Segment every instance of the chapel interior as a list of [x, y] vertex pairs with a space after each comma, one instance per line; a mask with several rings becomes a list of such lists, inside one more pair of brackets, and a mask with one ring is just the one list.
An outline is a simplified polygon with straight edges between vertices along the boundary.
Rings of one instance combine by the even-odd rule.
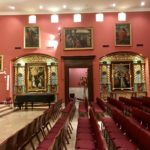
[[9, 0], [10, 1], [0, 2], [0, 85], [0, 150], [149, 150], [150, 144], [150, 49], [150, 0], [136, 0], [132, 1], [128, 0], [121, 2], [119, 0], [83, 1], [69, 1], [65, 0], [47, 1], [23, 0], [25, 1]]

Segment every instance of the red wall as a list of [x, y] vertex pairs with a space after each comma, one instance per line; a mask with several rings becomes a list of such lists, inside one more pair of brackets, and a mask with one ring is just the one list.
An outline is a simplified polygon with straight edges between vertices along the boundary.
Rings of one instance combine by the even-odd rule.
[[70, 68], [69, 71], [69, 87], [78, 87], [82, 86], [80, 85], [81, 81], [81, 77], [87, 77], [87, 68]]
[[[82, 23], [73, 23], [73, 14], [68, 14], [60, 15], [60, 22], [57, 24], [50, 24], [50, 15], [37, 15], [37, 24], [40, 28], [41, 40], [41, 48], [37, 49], [23, 49], [23, 40], [24, 26], [28, 25], [28, 15], [12, 16], [0, 16], [0, 55], [4, 55], [4, 69], [8, 75], [9, 73], [12, 81], [12, 60], [27, 54], [37, 53], [41, 53], [53, 56], [57, 58], [59, 63], [59, 89], [60, 93], [59, 98], [64, 98], [64, 67], [63, 60], [61, 60], [61, 56], [92, 55], [97, 55], [93, 63], [94, 73], [93, 72], [94, 82], [94, 97], [98, 97], [100, 92], [99, 79], [99, 58], [113, 52], [120, 51], [132, 51], [141, 54], [145, 57], [150, 58], [150, 50], [149, 52], [150, 44], [150, 27], [149, 29], [150, 21], [150, 12], [136, 12], [132, 13], [127, 13], [127, 22], [131, 24], [132, 30], [132, 46], [127, 47], [115, 47], [114, 40], [114, 32], [115, 24], [118, 23], [117, 18], [117, 13], [104, 13], [104, 22], [101, 23], [95, 22], [95, 14], [82, 14]], [[76, 51], [63, 51], [63, 37], [61, 33], [61, 39], [59, 42], [58, 48], [55, 50], [46, 47], [47, 43], [50, 34], [54, 34], [58, 37], [58, 31], [57, 29], [60, 25], [61, 28], [68, 27], [92, 27], [94, 31], [93, 39], [94, 41], [94, 50]], [[11, 88], [9, 91], [6, 91], [6, 81], [4, 75], [0, 74], [0, 100], [4, 100], [7, 96], [12, 95], [12, 83]], [[136, 44], [143, 44], [143, 47], [137, 47]], [[109, 47], [103, 47], [104, 44], [109, 45]], [[21, 49], [15, 49], [15, 47], [21, 47]]]

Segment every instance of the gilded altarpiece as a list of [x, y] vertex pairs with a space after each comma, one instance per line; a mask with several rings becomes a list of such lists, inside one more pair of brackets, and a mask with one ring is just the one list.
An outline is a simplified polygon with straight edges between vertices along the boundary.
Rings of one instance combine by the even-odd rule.
[[23, 57], [17, 59], [14, 63], [14, 95], [22, 94], [35, 93], [44, 93], [57, 94], [58, 90], [58, 64], [56, 59], [52, 57], [45, 55], [31, 55]]
[[120, 95], [121, 96], [129, 98], [132, 96], [146, 96], [146, 89], [145, 70], [145, 62], [144, 58], [139, 55], [132, 53], [125, 52], [122, 52], [118, 53], [114, 53], [106, 56], [100, 59], [100, 86], [101, 92], [100, 90], [100, 95], [102, 99], [106, 100], [108, 96], [118, 99]]

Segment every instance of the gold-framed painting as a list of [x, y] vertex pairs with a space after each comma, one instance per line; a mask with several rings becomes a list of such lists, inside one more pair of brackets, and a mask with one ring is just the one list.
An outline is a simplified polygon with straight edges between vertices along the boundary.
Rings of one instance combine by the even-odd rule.
[[28, 49], [32, 49], [33, 47], [33, 49], [41, 47], [40, 46], [40, 31], [38, 26], [25, 26], [24, 29], [24, 48]]
[[64, 28], [64, 50], [82, 50], [93, 49], [93, 28], [92, 28], [76, 27], [74, 28]]
[[3, 55], [0, 55], [0, 71], [3, 71]]
[[112, 63], [111, 71], [112, 81], [112, 90], [132, 90], [132, 63], [130, 62], [117, 62]]
[[45, 63], [27, 63], [26, 66], [26, 83], [27, 91], [30, 92], [43, 92], [47, 91], [47, 64]]
[[115, 45], [118, 46], [131, 46], [132, 44], [131, 29], [131, 24], [129, 23], [117, 23], [115, 26]]

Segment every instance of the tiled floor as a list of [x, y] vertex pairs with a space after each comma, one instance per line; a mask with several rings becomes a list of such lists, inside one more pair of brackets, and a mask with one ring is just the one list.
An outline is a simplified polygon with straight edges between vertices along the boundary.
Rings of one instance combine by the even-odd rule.
[[[1, 117], [0, 118], [0, 143], [2, 142], [11, 135], [22, 128], [27, 124], [32, 121], [32, 120], [38, 116], [43, 113], [44, 109], [34, 109], [33, 112], [30, 108], [28, 111], [23, 110], [19, 111], [16, 111], [8, 115]], [[74, 150], [76, 138], [76, 131], [77, 125], [78, 111], [76, 111], [75, 114], [73, 121], [72, 119], [73, 133], [71, 135], [71, 139], [69, 141], [70, 144], [67, 145], [67, 149], [70, 150]], [[32, 149], [29, 144], [26, 149], [27, 150], [32, 150]], [[76, 107], [78, 107], [78, 102], [76, 102]], [[2, 106], [1, 104], [0, 108]], [[37, 142], [36, 140], [35, 142]]]

